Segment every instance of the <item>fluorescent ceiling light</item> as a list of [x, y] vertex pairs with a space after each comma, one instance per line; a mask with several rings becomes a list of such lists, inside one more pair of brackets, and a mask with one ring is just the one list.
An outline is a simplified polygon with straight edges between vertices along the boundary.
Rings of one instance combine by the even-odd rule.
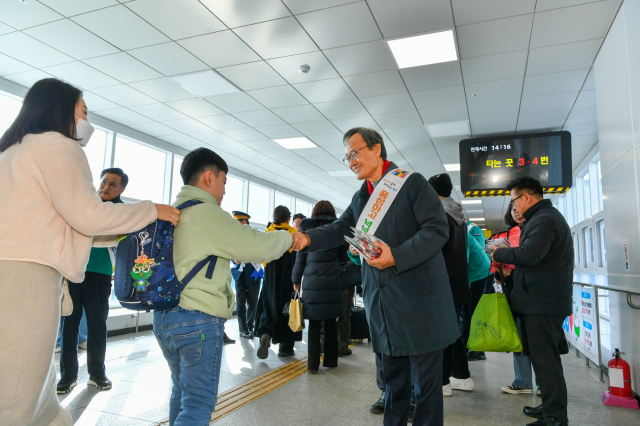
[[387, 41], [387, 42], [400, 69], [452, 61], [458, 60], [454, 39], [453, 30], [447, 30], [445, 31]]
[[328, 171], [329, 174], [335, 177], [340, 177], [355, 176], [353, 172], [350, 170], [340, 170], [336, 171]]
[[479, 218], [469, 218], [470, 221], [485, 221], [485, 218], [483, 217]]
[[461, 121], [459, 122], [442, 123], [434, 124], [430, 124], [426, 125], [431, 137], [442, 137], [453, 136], [470, 135], [470, 129], [468, 121]]
[[182, 86], [182, 87], [200, 97], [211, 96], [237, 92], [241, 92], [238, 88], [216, 72], [211, 70], [204, 71], [172, 76], [170, 78]]
[[462, 200], [461, 203], [464, 204], [481, 204], [482, 202], [482, 200], [475, 199], [473, 200]]
[[445, 170], [448, 171], [459, 171], [460, 169], [460, 164], [444, 164]]
[[318, 146], [305, 137], [295, 137], [297, 138], [276, 139], [272, 139], [277, 143], [287, 149], [300, 149], [317, 147]]

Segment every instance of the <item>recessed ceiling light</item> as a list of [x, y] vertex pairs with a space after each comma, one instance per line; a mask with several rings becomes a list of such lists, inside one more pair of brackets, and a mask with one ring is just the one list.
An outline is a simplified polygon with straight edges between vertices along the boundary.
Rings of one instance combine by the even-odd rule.
[[432, 138], [433, 137], [440, 137], [453, 136], [470, 135], [470, 129], [468, 121], [461, 121], [459, 122], [442, 123], [434, 124], [430, 124], [425, 126], [428, 130]]
[[479, 218], [469, 218], [470, 221], [483, 221], [486, 219], [483, 217]]
[[444, 164], [445, 170], [448, 171], [459, 171], [460, 169], [460, 164]]
[[462, 200], [461, 203], [464, 204], [481, 204], [482, 202], [482, 200], [475, 199], [473, 200]]
[[277, 143], [287, 149], [300, 149], [317, 147], [318, 146], [305, 137], [295, 137], [297, 138], [276, 139], [272, 139]]
[[387, 42], [400, 69], [452, 61], [458, 60], [454, 39], [453, 30], [447, 30], [445, 31], [387, 41]]
[[241, 91], [235, 86], [215, 71], [209, 70], [208, 71], [204, 71], [172, 76], [170, 78], [182, 86], [182, 87], [200, 97], [211, 96], [237, 92]]
[[342, 177], [351, 176], [355, 176], [353, 172], [350, 170], [339, 170], [337, 171], [328, 171], [329, 174], [335, 177]]

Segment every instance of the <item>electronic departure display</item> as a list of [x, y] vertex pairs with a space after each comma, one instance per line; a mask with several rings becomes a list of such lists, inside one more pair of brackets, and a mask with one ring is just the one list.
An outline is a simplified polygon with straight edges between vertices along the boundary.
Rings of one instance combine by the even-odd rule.
[[541, 182], [545, 193], [565, 193], [572, 185], [571, 134], [567, 131], [523, 135], [492, 137], [462, 140], [459, 145], [460, 158], [461, 189], [465, 197], [503, 196], [509, 194], [505, 187], [509, 180], [523, 176], [530, 176]]

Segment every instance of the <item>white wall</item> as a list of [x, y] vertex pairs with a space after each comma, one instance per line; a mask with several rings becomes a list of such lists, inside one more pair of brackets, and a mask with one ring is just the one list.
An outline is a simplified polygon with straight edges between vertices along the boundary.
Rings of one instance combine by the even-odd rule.
[[[640, 0], [625, 0], [606, 38], [594, 64], [600, 151], [605, 220], [608, 280], [609, 284], [640, 291], [640, 74]], [[633, 389], [640, 394], [640, 311], [629, 307], [624, 294], [610, 292], [611, 344], [627, 354], [623, 357], [632, 364]], [[626, 239], [629, 252], [629, 268], [625, 265], [623, 243]], [[607, 362], [610, 354], [603, 353], [603, 362]]]

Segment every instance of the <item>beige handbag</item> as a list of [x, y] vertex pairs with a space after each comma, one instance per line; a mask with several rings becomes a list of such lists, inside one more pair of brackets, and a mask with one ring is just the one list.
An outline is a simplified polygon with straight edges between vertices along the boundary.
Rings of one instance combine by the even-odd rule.
[[295, 332], [302, 331], [305, 327], [305, 323], [302, 314], [302, 305], [299, 294], [296, 290], [295, 295], [291, 300], [289, 310], [289, 327]]
[[73, 303], [69, 293], [68, 284], [68, 280], [65, 278], [63, 278], [62, 283], [62, 287], [63, 293], [61, 301], [61, 316], [69, 316], [73, 311]]

